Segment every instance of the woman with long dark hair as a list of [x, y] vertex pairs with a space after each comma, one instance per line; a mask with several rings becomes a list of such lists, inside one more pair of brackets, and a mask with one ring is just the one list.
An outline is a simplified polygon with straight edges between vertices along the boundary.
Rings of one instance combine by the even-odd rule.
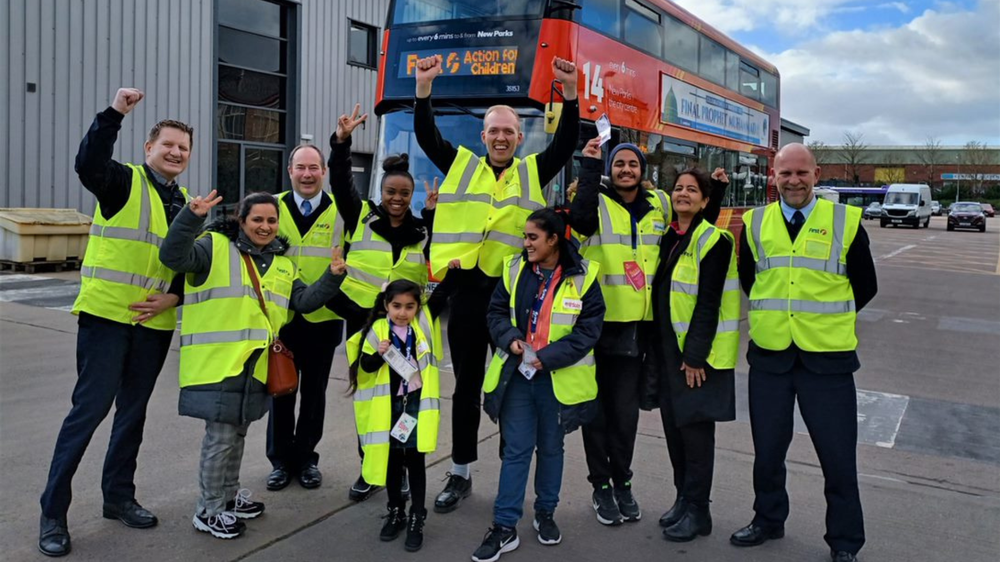
[[264, 504], [250, 500], [248, 491], [240, 488], [239, 477], [245, 438], [249, 425], [267, 412], [268, 356], [270, 345], [293, 312], [307, 313], [319, 308], [337, 293], [347, 268], [337, 246], [332, 250], [330, 268], [310, 287], [297, 279], [295, 265], [284, 254], [288, 245], [278, 236], [279, 214], [277, 199], [270, 193], [250, 193], [241, 201], [237, 217], [222, 217], [208, 226], [203, 236], [197, 236], [210, 209], [223, 200], [213, 190], [206, 198], [196, 197], [178, 214], [160, 249], [160, 261], [175, 271], [187, 274], [180, 344], [180, 383], [179, 414], [206, 420], [199, 470], [200, 495], [192, 523], [197, 530], [225, 539], [237, 537], [246, 529], [241, 519], [251, 519], [263, 514]]
[[561, 490], [564, 435], [587, 423], [596, 413], [597, 386], [593, 350], [599, 337], [605, 311], [603, 297], [596, 281], [599, 265], [583, 259], [575, 249], [564, 217], [551, 208], [543, 208], [530, 214], [524, 228], [523, 253], [505, 259], [502, 280], [495, 289], [486, 320], [496, 350], [485, 378], [483, 408], [493, 421], [500, 424], [504, 443], [498, 491], [493, 510], [493, 525], [472, 557], [474, 561], [491, 561], [519, 546], [516, 525], [522, 516], [525, 491], [532, 457], [537, 454], [533, 527], [541, 544], [550, 545], [561, 543], [562, 535], [553, 518]]
[[711, 178], [703, 170], [692, 168], [679, 172], [670, 195], [675, 218], [660, 242], [660, 263], [653, 281], [655, 332], [647, 358], [653, 366], [647, 369], [646, 402], [659, 405], [677, 492], [674, 506], [659, 520], [665, 539], [682, 543], [711, 533], [712, 527], [709, 505], [714, 466], [715, 422], [735, 420], [734, 370], [739, 344], [740, 298], [732, 233], [714, 226], [728, 179], [720, 167]]

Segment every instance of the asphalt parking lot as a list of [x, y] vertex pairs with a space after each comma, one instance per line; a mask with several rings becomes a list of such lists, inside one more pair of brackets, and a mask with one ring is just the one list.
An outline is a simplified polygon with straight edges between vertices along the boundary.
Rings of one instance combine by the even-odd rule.
[[[997, 219], [988, 219], [987, 232], [946, 232], [944, 218], [934, 216], [929, 229], [879, 228], [876, 221], [865, 221], [879, 273], [879, 295], [858, 317], [862, 368], [856, 376], [859, 393], [859, 468], [868, 542], [859, 559], [869, 561], [951, 560], [992, 562], [1000, 556], [1000, 232]], [[177, 355], [175, 344], [153, 395], [137, 474], [138, 500], [160, 517], [160, 527], [138, 531], [101, 518], [100, 471], [111, 420], [101, 426], [77, 475], [69, 518], [74, 548], [69, 560], [215, 561], [348, 560], [467, 560], [488, 528], [499, 469], [495, 425], [483, 418], [479, 462], [473, 466], [474, 495], [455, 512], [428, 518], [424, 550], [407, 554], [400, 543], [380, 543], [377, 538], [385, 500], [384, 492], [359, 505], [347, 501], [347, 489], [358, 473], [353, 422], [341, 350], [331, 375], [325, 437], [320, 447], [324, 486], [312, 492], [293, 485], [282, 492], [265, 492], [264, 420], [250, 427], [241, 480], [268, 508], [241, 539], [223, 542], [192, 530], [190, 520], [197, 492], [197, 464], [203, 424], [177, 415]], [[645, 513], [640, 523], [605, 529], [594, 519], [579, 432], [567, 437], [563, 491], [556, 517], [564, 534], [563, 544], [547, 548], [536, 542], [528, 521], [521, 524], [522, 546], [502, 560], [608, 560], [829, 561], [822, 537], [824, 509], [822, 475], [804, 427], [794, 440], [788, 462], [792, 513], [785, 538], [748, 551], [729, 546], [727, 536], [752, 518], [752, 448], [745, 404], [746, 363], [738, 366], [739, 421], [719, 425], [713, 502], [714, 534], [680, 546], [661, 539], [656, 519], [673, 502], [671, 471], [657, 413], [643, 414], [634, 465], [635, 494]], [[36, 550], [39, 495], [44, 485], [53, 446], [75, 379], [75, 319], [67, 311], [79, 283], [74, 273], [0, 276], [0, 500], [0, 559], [16, 561], [44, 559]], [[429, 457], [429, 502], [449, 467], [450, 427], [443, 422], [439, 450]], [[441, 395], [449, 396], [454, 382], [446, 361]], [[443, 420], [450, 418], [450, 400], [444, 399]]]

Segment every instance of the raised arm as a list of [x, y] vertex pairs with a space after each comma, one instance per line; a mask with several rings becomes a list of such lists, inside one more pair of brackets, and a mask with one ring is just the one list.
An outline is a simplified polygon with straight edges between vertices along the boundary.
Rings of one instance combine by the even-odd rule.
[[199, 196], [192, 199], [188, 206], [181, 210], [171, 225], [159, 251], [160, 261], [169, 268], [180, 273], [206, 274], [211, 270], [212, 256], [212, 244], [210, 236], [197, 239], [205, 219], [211, 209], [224, 199], [214, 190], [204, 198]]
[[570, 213], [571, 225], [576, 232], [586, 237], [596, 234], [599, 228], [598, 206], [600, 197], [599, 192], [602, 170], [600, 139], [596, 138], [589, 140], [583, 151], [584, 158], [581, 163], [581, 172], [576, 194], [570, 206]]
[[572, 157], [579, 141], [579, 106], [577, 98], [578, 72], [574, 63], [554, 56], [552, 63], [552, 70], [554, 77], [562, 83], [565, 101], [560, 120], [552, 141], [546, 149], [538, 155], [539, 180], [543, 186], [553, 179]]
[[118, 90], [110, 107], [98, 114], [80, 145], [75, 161], [75, 169], [81, 182], [86, 189], [95, 195], [100, 205], [102, 215], [107, 219], [113, 216], [124, 207], [128, 200], [131, 186], [131, 172], [128, 167], [113, 160], [114, 145], [124, 117], [140, 102], [144, 95], [139, 89], [123, 88]]
[[430, 97], [432, 83], [435, 77], [442, 72], [442, 60], [439, 54], [416, 61], [416, 96], [414, 108], [414, 129], [418, 144], [428, 157], [441, 172], [446, 174], [457, 156], [457, 150], [447, 141], [443, 139], [435, 123]]
[[339, 117], [336, 131], [330, 138], [331, 152], [329, 162], [331, 191], [337, 206], [337, 211], [343, 219], [346, 231], [351, 232], [355, 230], [360, 214], [362, 206], [362, 200], [355, 188], [353, 178], [351, 156], [351, 136], [355, 128], [366, 121], [368, 113], [359, 116], [360, 104], [356, 104], [351, 115], [344, 114]]

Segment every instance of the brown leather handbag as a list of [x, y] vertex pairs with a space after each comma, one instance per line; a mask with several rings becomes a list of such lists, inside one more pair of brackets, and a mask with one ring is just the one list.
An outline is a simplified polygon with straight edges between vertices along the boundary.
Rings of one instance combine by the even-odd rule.
[[[268, 364], [267, 385], [268, 393], [272, 396], [281, 396], [291, 394], [297, 390], [298, 382], [298, 375], [294, 360], [294, 354], [276, 337], [268, 349]], [[256, 270], [249, 256], [241, 252], [241, 256], [253, 283], [263, 313], [267, 316], [267, 311]]]

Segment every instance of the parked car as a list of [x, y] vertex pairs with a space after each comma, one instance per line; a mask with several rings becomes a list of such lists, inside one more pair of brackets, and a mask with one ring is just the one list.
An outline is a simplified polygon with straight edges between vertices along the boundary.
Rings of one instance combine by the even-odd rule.
[[942, 206], [939, 201], [932, 201], [931, 206], [932, 216], [941, 216], [943, 212]]
[[985, 232], [986, 228], [986, 218], [983, 207], [980, 203], [972, 202], [957, 202], [951, 205], [947, 225], [947, 230], [952, 231], [958, 228], [963, 229], [977, 229], [981, 232]]
[[981, 203], [985, 216], [990, 217], [995, 217], [995, 211], [991, 204], [987, 203]]
[[869, 206], [864, 209], [863, 214], [863, 219], [876, 219], [880, 218], [882, 213], [881, 204], [878, 202], [872, 202]]

